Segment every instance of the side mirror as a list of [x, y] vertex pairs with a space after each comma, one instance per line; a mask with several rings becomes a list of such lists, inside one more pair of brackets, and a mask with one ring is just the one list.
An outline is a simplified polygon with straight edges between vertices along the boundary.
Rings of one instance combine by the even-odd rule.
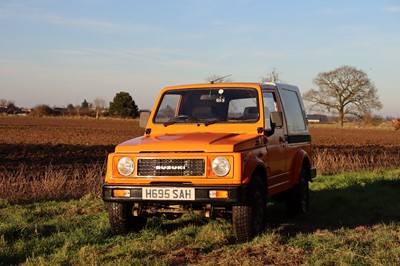
[[139, 127], [144, 128], [146, 128], [147, 124], [148, 121], [150, 116], [150, 112], [141, 112], [140, 114]]
[[276, 112], [271, 112], [271, 123], [277, 128], [281, 128], [283, 125], [283, 115], [281, 111], [274, 111]]
[[265, 131], [266, 136], [268, 137], [274, 134], [276, 128], [282, 128], [283, 124], [283, 115], [281, 111], [275, 111], [270, 113], [270, 118], [271, 128]]

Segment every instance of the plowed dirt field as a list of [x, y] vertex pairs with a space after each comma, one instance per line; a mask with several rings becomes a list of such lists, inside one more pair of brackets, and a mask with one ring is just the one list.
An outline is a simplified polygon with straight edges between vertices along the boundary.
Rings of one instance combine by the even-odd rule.
[[42, 168], [50, 164], [57, 169], [74, 165], [74, 167], [97, 162], [104, 163], [107, 154], [113, 151], [115, 145], [129, 139], [143, 134], [143, 130], [138, 127], [138, 121], [130, 119], [129, 120], [119, 119], [103, 119], [99, 120], [89, 119], [45, 118], [11, 117], [0, 117], [0, 169], [5, 169], [9, 170], [18, 168], [22, 165], [27, 168], [31, 169]]
[[[77, 167], [96, 162], [103, 164], [108, 153], [112, 152], [116, 145], [130, 138], [134, 138], [143, 134], [143, 129], [139, 128], [137, 120], [127, 119], [102, 119], [46, 118], [16, 117], [0, 117], [0, 170], [15, 170], [23, 165], [27, 169], [33, 169], [42, 168], [50, 164], [57, 169], [65, 167]], [[315, 155], [322, 153], [350, 156], [354, 155], [375, 157], [381, 155], [386, 157], [399, 158], [400, 154], [400, 131], [371, 129], [348, 129], [317, 127], [312, 127], [311, 132]]]

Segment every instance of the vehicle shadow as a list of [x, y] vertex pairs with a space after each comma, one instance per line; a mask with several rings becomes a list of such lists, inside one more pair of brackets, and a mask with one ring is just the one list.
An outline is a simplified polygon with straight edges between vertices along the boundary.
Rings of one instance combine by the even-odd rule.
[[[400, 180], [380, 180], [366, 184], [358, 183], [342, 189], [334, 188], [315, 191], [311, 189], [310, 194], [311, 199], [309, 212], [297, 216], [293, 218], [289, 217], [284, 203], [276, 203], [270, 204], [267, 209], [266, 225], [265, 232], [272, 230], [287, 237], [294, 236], [299, 233], [311, 234], [319, 230], [333, 230], [343, 228], [353, 229], [361, 226], [368, 227], [381, 223], [388, 224], [395, 222], [400, 222], [400, 203], [399, 199], [400, 187]], [[179, 218], [171, 221], [158, 218], [153, 219], [148, 222], [147, 228], [159, 228], [163, 231], [170, 233], [190, 225], [202, 226], [210, 222], [199, 215], [188, 214], [184, 219]], [[233, 244], [237, 242], [232, 238], [228, 242]]]
[[310, 195], [311, 199], [309, 212], [298, 216], [294, 218], [288, 218], [284, 204], [278, 204], [268, 207], [267, 228], [273, 228], [286, 235], [292, 235], [300, 232], [305, 233], [311, 233], [316, 231], [325, 229], [332, 230], [342, 228], [355, 228], [361, 226], [371, 226], [375, 224], [383, 223], [387, 224], [400, 221], [400, 180], [381, 180], [366, 184], [357, 184], [341, 189], [328, 189], [316, 191], [310, 191]]
[[167, 219], [159, 217], [154, 217], [150, 218], [147, 222], [146, 228], [158, 228], [167, 233], [171, 233], [191, 225], [196, 226], [202, 226], [208, 223], [208, 220], [207, 220], [203, 218], [199, 215], [191, 214], [186, 214], [188, 215], [183, 215], [183, 216], [176, 219]]

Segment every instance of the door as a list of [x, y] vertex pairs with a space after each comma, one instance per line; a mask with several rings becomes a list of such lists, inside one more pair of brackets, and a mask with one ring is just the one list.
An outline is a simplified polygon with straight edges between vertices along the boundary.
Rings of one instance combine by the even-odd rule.
[[[286, 153], [285, 149], [287, 144], [285, 140], [285, 134], [284, 130], [285, 126], [280, 128], [275, 128], [274, 134], [268, 137], [267, 146], [266, 145], [267, 152], [267, 156], [266, 169], [268, 176], [268, 185], [269, 189], [274, 188], [280, 191], [279, 186], [283, 185], [287, 182], [286, 173]], [[265, 124], [265, 130], [271, 129], [270, 112], [277, 111], [281, 111], [280, 103], [277, 96], [275, 91], [263, 91], [264, 110]]]

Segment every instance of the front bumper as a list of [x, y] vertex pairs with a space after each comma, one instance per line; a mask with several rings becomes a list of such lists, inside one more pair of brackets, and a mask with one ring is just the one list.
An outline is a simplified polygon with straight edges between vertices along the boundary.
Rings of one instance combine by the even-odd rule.
[[[145, 186], [119, 185], [104, 184], [102, 187], [102, 196], [104, 201], [109, 202], [121, 202], [144, 203], [176, 204], [182, 203], [185, 204], [209, 204], [222, 206], [233, 205], [240, 205], [246, 202], [248, 195], [247, 191], [248, 185], [230, 186], [205, 186], [173, 185], [173, 187], [190, 188], [195, 188], [195, 199], [190, 201], [168, 200], [149, 200], [143, 199], [142, 191]], [[228, 191], [228, 198], [210, 198], [209, 192], [213, 190], [224, 190]], [[129, 190], [129, 196], [119, 197], [114, 196], [114, 190]], [[151, 184], [150, 188], [165, 187], [167, 186], [165, 185], [156, 186]]]

